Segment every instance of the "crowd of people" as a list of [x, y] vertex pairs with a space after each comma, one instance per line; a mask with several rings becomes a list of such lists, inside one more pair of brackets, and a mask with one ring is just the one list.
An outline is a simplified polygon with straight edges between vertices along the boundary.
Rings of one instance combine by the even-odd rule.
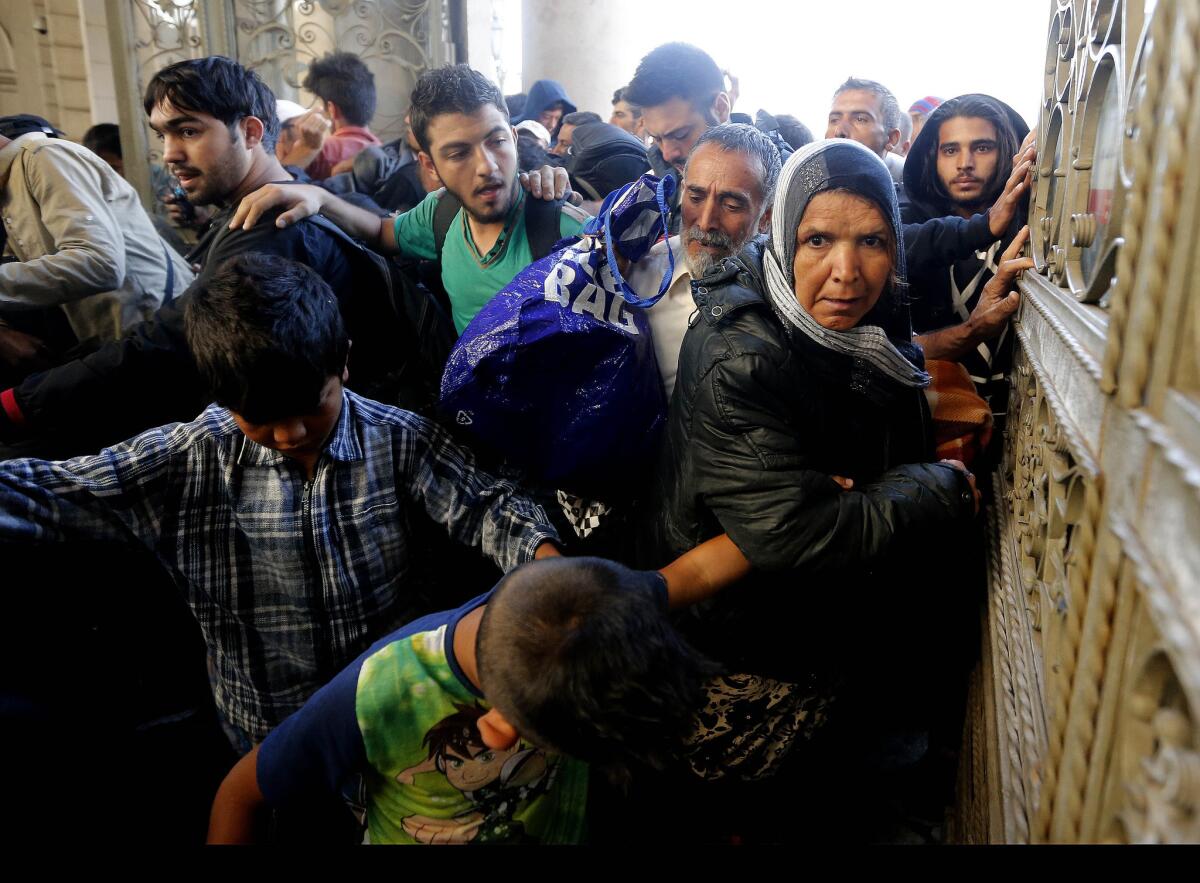
[[[277, 98], [255, 73], [222, 56], [180, 61], [155, 73], [143, 100], [162, 158], [150, 171], [159, 205], [148, 215], [128, 181], [116, 126], [98, 125], [78, 145], [35, 114], [0, 118], [4, 261], [0, 266], [0, 542], [8, 574], [38, 569], [22, 591], [39, 617], [38, 592], [80, 575], [117, 597], [129, 579], [184, 599], [202, 635], [213, 728], [228, 743], [208, 827], [209, 842], [761, 842], [807, 836], [895, 837], [894, 823], [934, 841], [951, 791], [983, 571], [979, 514], [1004, 415], [1026, 231], [1023, 225], [1036, 146], [1019, 114], [989, 95], [918, 99], [907, 113], [882, 83], [850, 77], [833, 94], [824, 132], [785, 114], [738, 112], [738, 82], [699, 47], [669, 42], [646, 55], [606, 109], [579, 109], [554, 79], [511, 97], [466, 64], [425, 71], [412, 92], [404, 137], [384, 144], [369, 127], [377, 107], [372, 71], [347, 52], [314, 61], [304, 81], [315, 107]], [[467, 421], [438, 407], [449, 352], [479, 332], [486, 305], [540, 261], [579, 239], [597, 241], [633, 291], [662, 291], [645, 315], [665, 412], [652, 458], [616, 465], [630, 480], [607, 488], [558, 487], [473, 440]], [[51, 752], [75, 670], [39, 679], [8, 675], [0, 712], [10, 723], [9, 763]], [[644, 255], [622, 253], [622, 238], [603, 239], [615, 192], [641, 179], [662, 194], [662, 234]], [[592, 366], [580, 355], [540, 370], [586, 378]], [[53, 589], [56, 617], [69, 617], [74, 589]]]

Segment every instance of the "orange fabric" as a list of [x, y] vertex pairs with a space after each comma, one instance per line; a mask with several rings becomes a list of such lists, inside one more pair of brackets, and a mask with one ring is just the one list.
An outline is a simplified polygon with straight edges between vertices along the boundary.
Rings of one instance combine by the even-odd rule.
[[925, 394], [932, 414], [937, 457], [941, 459], [958, 459], [970, 468], [973, 462], [986, 447], [992, 435], [993, 419], [989, 405], [978, 393], [966, 369], [958, 362], [928, 360], [925, 367], [933, 379]]

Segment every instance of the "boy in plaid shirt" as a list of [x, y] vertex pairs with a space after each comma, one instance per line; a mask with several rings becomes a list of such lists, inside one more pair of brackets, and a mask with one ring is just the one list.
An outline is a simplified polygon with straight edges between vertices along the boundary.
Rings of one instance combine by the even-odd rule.
[[193, 422], [157, 428], [94, 455], [58, 462], [24, 459], [0, 463], [0, 541], [24, 540], [119, 539], [146, 545], [170, 569], [199, 621], [206, 638], [217, 706], [244, 753], [377, 639], [423, 612], [405, 583], [419, 549], [411, 549], [411, 520], [423, 511], [463, 544], [478, 546], [506, 572], [527, 560], [556, 554], [556, 535], [541, 508], [518, 493], [514, 485], [477, 470], [472, 453], [456, 445], [442, 429], [416, 415], [361, 398], [343, 388], [349, 346], [335, 298], [324, 281], [305, 266], [274, 256], [247, 253], [232, 260], [188, 306], [186, 329], [190, 350], [216, 401]]

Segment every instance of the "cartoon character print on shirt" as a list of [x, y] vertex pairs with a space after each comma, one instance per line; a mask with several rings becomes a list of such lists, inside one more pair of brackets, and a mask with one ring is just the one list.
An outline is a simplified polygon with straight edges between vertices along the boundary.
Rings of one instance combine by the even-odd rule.
[[403, 785], [412, 784], [416, 775], [436, 770], [473, 805], [471, 809], [453, 818], [443, 819], [413, 814], [402, 819], [403, 830], [419, 843], [511, 843], [527, 841], [523, 824], [512, 817], [523, 805], [550, 787], [553, 774], [543, 750], [516, 743], [508, 749], [496, 750], [483, 744], [477, 723], [486, 710], [478, 706], [455, 703], [456, 712], [442, 719], [427, 731], [422, 744], [429, 750], [426, 760], [397, 774], [396, 781]]

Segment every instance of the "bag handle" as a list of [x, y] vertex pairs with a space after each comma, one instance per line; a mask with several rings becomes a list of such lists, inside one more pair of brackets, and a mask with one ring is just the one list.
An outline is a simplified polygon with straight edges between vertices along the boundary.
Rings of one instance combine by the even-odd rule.
[[[667, 253], [667, 266], [656, 295], [643, 298], [633, 291], [618, 268], [614, 244], [617, 238], [613, 233], [613, 212], [626, 197], [643, 185], [648, 185], [655, 180], [654, 176], [647, 174], [607, 196], [602, 205], [599, 214], [585, 226], [583, 232], [590, 235], [603, 234], [607, 264], [622, 297], [630, 306], [648, 308], [657, 303], [669, 288], [674, 274], [674, 253], [668, 246]], [[676, 184], [673, 176], [667, 175], [655, 182], [655, 198], [663, 239], [669, 239], [669, 202], [674, 192]]]

